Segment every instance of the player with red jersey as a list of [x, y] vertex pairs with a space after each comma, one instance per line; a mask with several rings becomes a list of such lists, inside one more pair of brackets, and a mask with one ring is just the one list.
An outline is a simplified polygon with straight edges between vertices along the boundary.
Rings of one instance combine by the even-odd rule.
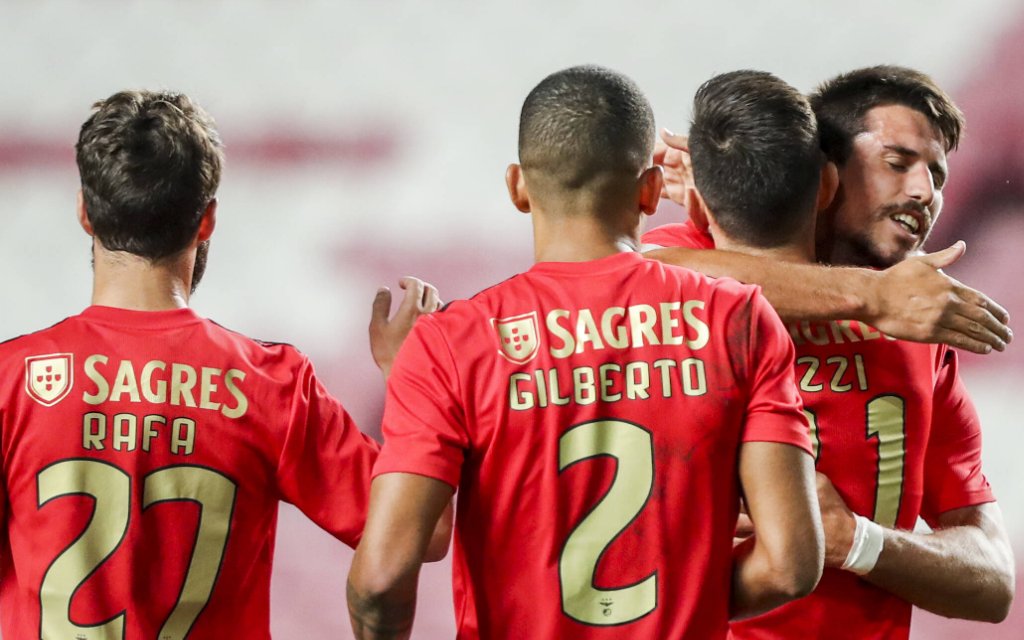
[[[779, 321], [755, 289], [645, 260], [636, 252], [641, 215], [655, 209], [661, 184], [660, 170], [650, 165], [654, 121], [646, 100], [629, 80], [601, 68], [577, 67], [550, 75], [527, 96], [520, 119], [520, 165], [511, 165], [506, 179], [516, 208], [533, 215], [536, 263], [532, 269], [419, 321], [399, 355], [390, 381], [384, 418], [385, 446], [375, 468], [370, 513], [349, 579], [349, 606], [358, 638], [408, 637], [422, 548], [442, 506], [458, 487], [454, 574], [458, 638], [724, 638], [729, 616], [754, 613], [793, 598], [816, 582], [819, 542], [808, 491], [809, 444], [791, 376], [791, 344]], [[763, 534], [733, 557], [732, 537], [741, 489]]]
[[[981, 471], [979, 420], [958, 376], [955, 353], [945, 346], [895, 341], [857, 320], [790, 323], [790, 333], [795, 343], [797, 379], [810, 422], [820, 483], [827, 542], [826, 570], [814, 594], [758, 617], [731, 625], [735, 638], [908, 638], [912, 594], [890, 590], [884, 580], [873, 580], [875, 563], [900, 562], [882, 557], [887, 541], [899, 545], [921, 515], [935, 529], [951, 528], [964, 509], [984, 509], [995, 522], [986, 532], [996, 557], [1008, 552], [990, 488]], [[813, 258], [813, 212], [818, 163], [810, 105], [796, 90], [766, 73], [738, 72], [713, 78], [696, 93], [689, 145], [697, 191], [690, 200], [696, 219], [706, 221], [717, 247], [805, 263]], [[771, 183], [752, 181], [743, 189], [720, 179], [727, 169], [738, 175], [776, 176]], [[672, 236], [684, 242], [680, 229], [701, 231], [693, 222], [660, 232], [658, 245]], [[836, 169], [824, 170], [822, 203], [831, 197]], [[987, 568], [990, 578], [1012, 569], [1005, 555]], [[953, 569], [934, 589], [942, 594], [941, 584], [961, 580]], [[801, 131], [809, 142], [802, 151], [791, 145]], [[1004, 585], [986, 593], [1008, 603]], [[738, 109], [738, 96], [758, 99]], [[807, 166], [804, 176], [793, 174], [798, 166]], [[893, 531], [892, 537], [867, 520]], [[855, 521], [846, 506], [864, 519]], [[924, 606], [935, 600], [934, 596], [918, 602]]]
[[82, 180], [78, 211], [80, 223], [93, 238], [94, 274], [93, 306], [47, 329], [0, 344], [0, 449], [2, 453], [4, 553], [0, 583], [0, 613], [4, 638], [117, 640], [269, 637], [269, 584], [279, 499], [293, 503], [326, 531], [354, 547], [365, 522], [371, 468], [379, 450], [320, 384], [308, 359], [291, 346], [253, 341], [196, 315], [185, 305], [201, 277], [214, 220], [222, 159], [219, 138], [210, 118], [183, 94], [121, 92], [100, 103], [82, 129], [76, 152]]

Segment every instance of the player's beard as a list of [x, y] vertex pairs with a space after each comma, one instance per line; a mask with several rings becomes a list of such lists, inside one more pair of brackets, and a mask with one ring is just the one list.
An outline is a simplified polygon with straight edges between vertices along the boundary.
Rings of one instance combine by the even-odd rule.
[[191, 282], [190, 295], [194, 294], [205, 272], [207, 264], [210, 240], [199, 242], [196, 253]]

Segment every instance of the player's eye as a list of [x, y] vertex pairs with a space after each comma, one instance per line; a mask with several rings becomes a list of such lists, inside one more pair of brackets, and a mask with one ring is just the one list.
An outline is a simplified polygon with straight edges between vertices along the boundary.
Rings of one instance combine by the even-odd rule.
[[902, 173], [906, 172], [908, 168], [906, 165], [896, 162], [886, 161], [890, 168], [897, 172]]

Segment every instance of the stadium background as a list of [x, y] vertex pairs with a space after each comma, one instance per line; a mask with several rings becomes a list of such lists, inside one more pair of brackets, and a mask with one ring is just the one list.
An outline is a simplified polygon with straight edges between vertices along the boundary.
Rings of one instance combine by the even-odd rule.
[[[748, 67], [770, 69], [803, 90], [838, 71], [887, 61], [931, 72], [965, 109], [969, 129], [960, 151], [952, 156], [946, 208], [930, 247], [963, 237], [969, 254], [949, 271], [1008, 306], [1021, 336], [1006, 354], [965, 358], [965, 376], [985, 422], [985, 468], [998, 493], [1018, 556], [1024, 558], [1024, 466], [1017, 461], [1024, 443], [1019, 416], [1024, 374], [1024, 259], [1024, 13], [1018, 0], [919, 0], [848, 3], [715, 3], [522, 0], [516, 3], [441, 1], [428, 2], [116, 1], [91, 2], [6, 0], [0, 7], [0, 340], [46, 326], [88, 305], [90, 280], [88, 242], [73, 219], [76, 182], [72, 145], [91, 102], [125, 87], [167, 88], [189, 92], [217, 117], [229, 153], [209, 271], [193, 303], [196, 310], [248, 335], [293, 343], [311, 355], [321, 374], [368, 432], [377, 433], [383, 384], [369, 357], [365, 329], [374, 288], [412, 273], [436, 283], [445, 299], [464, 297], [531, 264], [529, 222], [507, 203], [502, 173], [515, 154], [518, 109], [527, 91], [547, 73], [575, 63], [600, 63], [629, 74], [648, 92], [661, 125], [685, 132], [690, 100], [699, 83], [716, 72]], [[282, 508], [273, 593], [273, 631], [278, 638], [349, 638], [343, 586], [351, 553], [286, 506]], [[415, 637], [432, 639], [453, 636], [448, 562], [425, 569]], [[1024, 596], [1019, 595], [1010, 620], [996, 627], [954, 623], [918, 614], [914, 638], [1024, 638]], [[682, 211], [668, 207], [654, 222], [679, 219]]]

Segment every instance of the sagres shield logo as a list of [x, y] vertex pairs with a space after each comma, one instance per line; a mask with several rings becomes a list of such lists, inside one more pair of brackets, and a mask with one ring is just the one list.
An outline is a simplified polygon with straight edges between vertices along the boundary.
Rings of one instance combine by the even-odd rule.
[[537, 354], [539, 346], [539, 335], [536, 312], [504, 318], [494, 318], [491, 322], [497, 331], [500, 348], [499, 353], [514, 364], [524, 364], [532, 359]]
[[61, 353], [30, 357], [26, 358], [26, 391], [35, 401], [45, 406], [52, 406], [62, 400], [70, 391], [73, 385], [73, 355], [69, 353]]

